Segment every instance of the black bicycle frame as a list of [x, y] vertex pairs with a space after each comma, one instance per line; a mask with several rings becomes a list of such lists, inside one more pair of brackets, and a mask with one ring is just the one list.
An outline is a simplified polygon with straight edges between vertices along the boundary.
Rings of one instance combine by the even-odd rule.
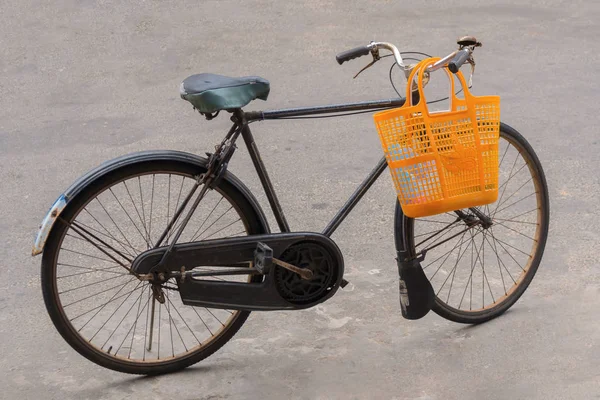
[[[402, 106], [406, 102], [404, 98], [385, 100], [331, 105], [326, 106], [295, 108], [265, 111], [244, 112], [236, 109], [233, 114], [234, 126], [242, 127], [241, 134], [248, 149], [249, 153], [281, 232], [291, 232], [280, 204], [253, 136], [249, 127], [249, 122], [324, 114], [337, 114], [369, 110], [378, 111]], [[386, 158], [382, 157], [375, 167], [357, 188], [321, 233], [326, 236], [331, 236], [355, 206], [387, 167]]]

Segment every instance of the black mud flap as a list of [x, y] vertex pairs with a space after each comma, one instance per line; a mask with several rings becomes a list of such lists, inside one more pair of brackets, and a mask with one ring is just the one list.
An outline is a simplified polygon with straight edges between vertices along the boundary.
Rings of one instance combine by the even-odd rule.
[[407, 252], [399, 251], [397, 253], [398, 259], [400, 302], [403, 317], [410, 320], [415, 320], [424, 317], [431, 309], [435, 300], [435, 293], [429, 281], [425, 275], [420, 263], [424, 257], [416, 258], [409, 257]]

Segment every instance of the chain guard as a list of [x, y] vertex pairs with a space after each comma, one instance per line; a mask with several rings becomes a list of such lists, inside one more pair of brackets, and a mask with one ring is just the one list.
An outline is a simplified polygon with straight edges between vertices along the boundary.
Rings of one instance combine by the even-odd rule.
[[329, 297], [338, 287], [343, 275], [343, 266], [338, 263], [336, 257], [324, 246], [315, 242], [299, 242], [286, 249], [279, 259], [298, 267], [310, 269], [313, 273], [312, 279], [304, 280], [296, 273], [278, 266], [275, 269], [274, 277], [276, 286], [280, 296], [288, 302], [298, 306], [309, 307], [316, 304]]

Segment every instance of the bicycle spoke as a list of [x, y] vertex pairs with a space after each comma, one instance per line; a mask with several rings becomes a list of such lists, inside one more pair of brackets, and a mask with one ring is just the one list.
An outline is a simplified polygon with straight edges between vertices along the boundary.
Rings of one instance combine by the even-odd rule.
[[490, 292], [490, 294], [492, 298], [492, 303], [496, 302], [490, 285], [489, 280], [485, 271], [485, 245], [484, 247], [485, 241], [486, 233], [484, 230], [482, 240], [482, 256], [483, 262], [480, 258], [480, 265], [481, 263], [483, 277], [482, 278], [482, 306], [485, 306], [485, 298], [484, 291], [485, 293], [485, 288], [484, 279], [486, 283], [487, 281], [488, 288]]
[[[167, 197], [167, 205], [166, 209], [167, 213], [166, 217], [166, 221], [165, 230], [168, 226], [170, 221], [170, 208], [171, 188], [171, 174], [169, 174], [168, 182]], [[168, 238], [167, 241], [166, 245], [168, 245]], [[160, 306], [159, 308], [159, 313], [160, 311]]]
[[107, 292], [113, 289], [115, 289], [121, 286], [121, 284], [117, 285], [112, 287], [93, 294], [73, 302], [69, 303], [68, 304], [63, 306], [63, 308], [66, 308], [72, 305], [96, 296], [103, 293]]
[[[128, 284], [132, 282], [136, 278], [132, 278], [120, 287], [121, 288], [106, 302], [102, 304], [80, 314], [68, 320], [72, 321], [86, 315], [95, 310], [99, 310], [81, 327], [80, 327], [78, 331], [82, 329], [100, 312], [104, 309], [105, 306], [127, 295], [129, 293], [125, 293], [120, 296], [116, 297]], [[139, 283], [132, 291], [138, 290]]]
[[[417, 218], [416, 220], [415, 218], [415, 222], [422, 222], [437, 223], [446, 225], [449, 223], [447, 222], [440, 221], [428, 219], [421, 219]], [[456, 219], [456, 217], [455, 215], [453, 219]]]
[[56, 278], [57, 280], [66, 278], [84, 275], [90, 274], [96, 272], [104, 272], [122, 276], [129, 276], [130, 274], [123, 273], [112, 271], [109, 270], [112, 269], [120, 268], [120, 266], [113, 266], [115, 267], [111, 267], [104, 269], [92, 269], [92, 271], [89, 271], [83, 272], [67, 275], [60, 276]]
[[[498, 262], [499, 260], [499, 265], [501, 264], [504, 268], [507, 273], [515, 285], [516, 283], [516, 282], [512, 275], [504, 263], [500, 258], [498, 254], [497, 248], [495, 244], [495, 239], [493, 243], [494, 250], [497, 256]], [[487, 240], [491, 247], [492, 245], [489, 241], [489, 239]], [[506, 293], [506, 287], [505, 289], [505, 295]]]
[[191, 241], [195, 241], [198, 237], [199, 238], [209, 229], [233, 208], [233, 206], [229, 206], [231, 207], [228, 209], [222, 214], [212, 223], [203, 231], [198, 235], [194, 237], [193, 237]]
[[[139, 299], [136, 299], [132, 304], [126, 313], [109, 336], [101, 347], [101, 349], [103, 349], [105, 345], [109, 342], [112, 337], [120, 327], [122, 323], [126, 318], [129, 314], [135, 305], [135, 302]], [[144, 290], [142, 290], [142, 292], [139, 297], [141, 298], [143, 295]], [[148, 286], [150, 285], [146, 285], [146, 289]], [[110, 348], [109, 351], [110, 353]]]
[[[504, 204], [511, 198], [520, 190], [527, 184], [533, 180], [533, 177], [531, 177], [518, 188], [508, 197], [500, 204], [497, 206], [500, 207]], [[508, 182], [507, 180], [506, 184]]]
[[112, 217], [108, 212], [104, 206], [100, 201], [98, 197], [95, 198], [95, 199], [98, 203], [115, 226], [123, 238], [129, 243], [128, 239], [126, 237], [120, 228], [116, 223]]
[[[93, 234], [88, 231], [84, 228], [80, 226], [77, 222], [73, 222], [70, 226], [72, 230], [73, 230], [83, 238], [99, 250], [105, 254], [110, 257], [118, 263], [121, 264], [121, 263], [104, 250], [99, 244], [95, 243], [92, 239], [97, 240], [104, 247], [111, 250], [123, 258], [127, 261], [131, 263], [134, 259], [128, 257]], [[85, 233], [86, 235], [82, 234]], [[88, 235], [89, 237], [85, 236]]]
[[213, 213], [214, 211], [221, 202], [222, 201], [224, 197], [221, 197], [221, 198], [216, 204], [206, 218], [195, 232], [191, 235], [192, 239], [193, 242], [196, 236], [196, 235], [204, 225]]
[[506, 209], [511, 207], [516, 204], [517, 204], [522, 201], [532, 196], [537, 194], [537, 192], [534, 192], [524, 197], [508, 206], [507, 206], [500, 210], [496, 211], [496, 213], [494, 213], [494, 215]]
[[179, 316], [182, 321], [200, 345], [202, 344], [195, 334], [189, 326], [185, 320], [181, 315], [178, 310], [168, 297], [167, 300], [171, 305], [171, 306]]
[[520, 172], [523, 168], [527, 166], [527, 163], [526, 163], [520, 167], [519, 168], [519, 169], [509, 176], [506, 181], [501, 184], [498, 188], [499, 190], [501, 189], [508, 184], [509, 181]]
[[[103, 253], [110, 258], [116, 263], [124, 268], [129, 271], [130, 269], [119, 260], [105, 250], [93, 241], [86, 236], [82, 234], [76, 226], [72, 224], [71, 229], [73, 230], [83, 238]], [[129, 259], [124, 256], [120, 253], [117, 253], [130, 262], [133, 261]], [[110, 249], [114, 251], [113, 247]]]
[[141, 185], [141, 179], [138, 175], [138, 183], [140, 194], [140, 203], [142, 211], [142, 216], [144, 229], [148, 237], [147, 244], [149, 249], [151, 247], [150, 243], [150, 239], [148, 234], [147, 225], [146, 227], [145, 209], [144, 204], [143, 193]]
[[[515, 216], [512, 216], [509, 218], [513, 219], [518, 218], [524, 215], [528, 214], [532, 212], [540, 210], [538, 206], [537, 208], [524, 212]], [[494, 220], [503, 220], [496, 217], [494, 217]]]
[[506, 219], [498, 218], [494, 218], [494, 221], [498, 221], [509, 222], [525, 224], [533, 225], [537, 226], [539, 224], [536, 222], [518, 221], [513, 219]]
[[210, 310], [211, 309], [205, 308], [222, 326], [226, 326], [223, 324], [224, 323], [220, 321]]
[[107, 262], [111, 264], [115, 264], [114, 260], [111, 260], [95, 256], [89, 254], [83, 253], [70, 249], [66, 248], [62, 248], [61, 250], [84, 256], [100, 260]]
[[[174, 322], [175, 322], [173, 318], [169, 308], [167, 306], [167, 310], [169, 315], [170, 321], [172, 321], [176, 331], [187, 353], [188, 350], [186, 345], [177, 326]], [[168, 293], [165, 294], [167, 299], [168, 301], [169, 299], [168, 303], [171, 303], [168, 296]], [[173, 343], [173, 339], [171, 335], [172, 344]]]
[[[444, 260], [440, 265], [433, 275], [431, 276], [430, 280], [433, 280], [435, 276], [437, 273], [445, 263], [452, 253], [452, 252], [457, 246], [462, 247], [462, 240], [464, 237], [466, 233], [465, 231], [461, 237], [461, 242], [453, 247], [453, 248], [448, 254]], [[459, 253], [460, 255], [460, 251], [459, 249]]]
[[[111, 232], [92, 214], [91, 213], [86, 207], [82, 210], [84, 211], [89, 215], [91, 216], [93, 220], [101, 226], [107, 233], [110, 238], [123, 246], [123, 243], [121, 242], [113, 236]], [[132, 246], [130, 242], [129, 242], [126, 237], [125, 240], [130, 248], [134, 250], [137, 253], [139, 253], [139, 250]], [[79, 224], [86, 227], [86, 228], [93, 229], [90, 227], [80, 222], [79, 223]], [[94, 230], [98, 232], [99, 234], [99, 231], [98, 231], [94, 229]]]
[[[504, 248], [503, 244], [511, 248], [520, 252], [525, 255], [529, 256], [531, 255], [527, 253], [522, 250], [518, 249], [517, 247], [513, 246], [508, 243], [501, 240], [495, 237], [495, 236], [493, 233], [493, 229], [489, 232], [491, 232], [493, 238]], [[507, 251], [507, 252], [509, 255], [511, 254]]]
[[[153, 207], [154, 193], [155, 179], [155, 175], [152, 176], [152, 181], [151, 200], [150, 209], [149, 224], [148, 235], [150, 244], [152, 242], [152, 238], [151, 234], [152, 230], [152, 219]], [[150, 247], [151, 246], [147, 247], [150, 248]]]
[[537, 240], [518, 231], [502, 223], [498, 222], [494, 225], [499, 226], [501, 226], [514, 232], [531, 240], [535, 242], [537, 242]]
[[206, 323], [202, 317], [200, 316], [195, 307], [192, 307], [192, 309], [196, 314], [206, 328], [213, 337], [214, 335], [213, 333]]
[[[123, 249], [125, 251], [130, 255], [135, 258], [135, 254], [139, 254], [140, 250], [136, 248], [133, 247], [129, 244], [124, 243], [117, 239], [113, 236], [112, 235], [108, 235], [90, 226], [85, 224], [80, 221], [76, 222], [85, 228], [98, 234], [111, 239], [120, 245]], [[107, 230], [101, 225], [105, 231]], [[133, 252], [132, 254], [130, 250], [134, 251]], [[83, 210], [86, 211], [87, 213], [87, 210]]]
[[[128, 359], [130, 359], [131, 353], [133, 346], [133, 342], [135, 337], [135, 333], [137, 326], [137, 322], [139, 318], [140, 312], [141, 301], [141, 297], [140, 296], [138, 303], [138, 307], [136, 313], [137, 316], [132, 327], [133, 329], [128, 355]], [[129, 334], [129, 332], [128, 332], [123, 339], [123, 340], [115, 352], [116, 356], [127, 338]], [[141, 312], [143, 313], [143, 308]], [[131, 332], [131, 327], [130, 330]]]
[[[69, 237], [75, 240], [81, 241], [87, 243], [89, 243], [89, 241], [80, 237], [75, 236], [69, 233], [66, 233], [65, 237]], [[97, 245], [105, 249], [112, 249], [111, 247], [101, 244], [99, 244]], [[127, 254], [131, 256], [131, 255], [126, 249]]]
[[[498, 207], [501, 202], [503, 198], [503, 196], [506, 190], [506, 186], [505, 186], [497, 202], [498, 203], [493, 213], [493, 215], [495, 215], [497, 211]], [[517, 152], [517, 155], [509, 173], [509, 177], [511, 176], [517, 161], [520, 154], [520, 153]]]
[[[451, 275], [455, 275], [458, 264], [466, 252], [470, 245], [470, 243], [466, 246], [464, 251], [461, 253], [462, 244], [464, 244], [464, 240], [462, 240], [466, 234], [466, 231], [461, 238], [461, 243], [459, 247], [459, 251], [458, 252], [459, 256], [454, 266], [448, 275], [445, 280], [436, 294], [437, 297], [445, 285], [450, 276]], [[448, 298], [450, 294], [450, 292], [449, 291]]]
[[[89, 270], [80, 274], [86, 274], [96, 272], [105, 272], [122, 275], [131, 275], [125, 273], [119, 272], [109, 271], [113, 269], [121, 268], [121, 266], [117, 265], [110, 267], [98, 269], [70, 264], [61, 263], [57, 263], [57, 266], [62, 266], [75, 268]], [[80, 275], [78, 274], [72, 274], [74, 275], [58, 276], [57, 275], [57, 279], [73, 276]]]
[[[185, 178], [183, 177], [182, 176], [181, 185], [179, 191], [175, 208], [175, 212], [178, 210], [179, 206], [180, 199], [184, 183]], [[169, 230], [166, 240], [167, 246], [172, 234], [175, 230]], [[168, 229], [168, 224], [169, 226], [170, 221], [169, 221], [166, 229]]]
[[477, 254], [478, 256], [479, 252], [476, 248], [476, 246], [473, 239], [473, 236], [471, 236], [471, 242], [472, 248], [471, 246], [472, 251], [471, 256], [471, 268], [469, 278], [462, 297], [460, 302], [458, 306], [459, 310], [462, 303], [466, 294], [467, 289], [469, 288], [469, 283], [470, 285], [470, 309], [472, 309], [472, 277], [473, 273], [476, 263], [477, 262], [473, 260], [474, 252], [478, 253]]
[[236, 223], [241, 221], [241, 218], [238, 218], [238, 219], [232, 222], [226, 226], [222, 228], [217, 231], [206, 237], [205, 238], [204, 240], [206, 240], [212, 237], [222, 231], [226, 229]]
[[[131, 202], [141, 223], [144, 230], [146, 232], [145, 226], [145, 222], [136, 205], [134, 201], [128, 186], [127, 185], [126, 181], [122, 182], [127, 192]], [[146, 236], [138, 229], [138, 231], [143, 238], [147, 246], [150, 244], [147, 240]], [[137, 225], [134, 224], [136, 228], [137, 229]]]
[[[123, 305], [131, 296], [135, 291], [136, 290], [132, 290], [128, 295], [119, 305], [113, 312], [109, 317], [100, 327], [96, 332], [88, 341], [91, 342], [94, 338], [110, 320]], [[145, 287], [143, 284], [142, 289], [142, 293], [140, 293], [140, 297], [142, 295]]]
[[245, 229], [244, 230], [222, 238], [227, 238], [238, 237], [238, 235], [246, 234], [247, 233]]
[[[453, 284], [456, 274], [458, 263], [460, 262], [460, 258], [462, 258], [462, 256], [461, 255], [458, 259], [449, 275], [452, 274], [452, 277], [448, 294], [446, 302], [448, 303], [450, 297]], [[445, 284], [445, 281], [444, 283], [436, 295], [437, 296], [441, 291], [441, 290]], [[460, 255], [460, 251], [462, 247], [462, 243], [461, 245], [458, 252]], [[468, 246], [470, 245], [467, 245], [466, 249], [465, 247], [465, 253]], [[464, 256], [464, 251], [463, 254]]]
[[511, 146], [509, 143], [506, 148], [502, 157], [499, 163], [499, 168], [500, 168], [505, 157], [507, 153]]
[[[427, 266], [422, 267], [423, 269], [424, 270], [431, 265], [438, 261], [445, 256], [450, 253], [459, 245], [457, 244], [455, 247], [443, 254], [433, 261], [426, 265]], [[464, 233], [463, 234], [464, 236]]]
[[121, 208], [127, 216], [130, 221], [145, 242], [148, 243], [145, 236], [144, 235], [133, 220], [129, 213], [128, 213], [123, 205], [113, 192], [112, 188], [109, 188], [109, 190]]
[[500, 263], [500, 259], [496, 249], [494, 245], [494, 248], [485, 234], [484, 237], [484, 238], [490, 246], [490, 247], [495, 254], [498, 262], [498, 269], [501, 277], [502, 285], [503, 283], [504, 294], [507, 295], [507, 292], [505, 283], [503, 275], [502, 270]]
[[[456, 223], [461, 221], [459, 218], [452, 223], [441, 229], [432, 235], [428, 237], [416, 245], [414, 247], [418, 247], [429, 240], [435, 237], [443, 232], [449, 233], [452, 229], [456, 227]], [[445, 236], [446, 235], [442, 235], [439, 240]]]

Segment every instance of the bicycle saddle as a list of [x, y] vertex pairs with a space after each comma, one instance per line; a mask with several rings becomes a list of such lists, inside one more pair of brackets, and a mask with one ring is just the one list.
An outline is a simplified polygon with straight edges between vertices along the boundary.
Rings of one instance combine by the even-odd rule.
[[202, 113], [212, 113], [220, 110], [229, 109], [235, 109], [243, 107], [256, 98], [266, 100], [270, 90], [270, 83], [265, 79], [255, 76], [236, 78], [207, 73], [191, 75], [183, 81], [180, 87], [180, 92], [181, 98], [190, 102], [196, 109]]

